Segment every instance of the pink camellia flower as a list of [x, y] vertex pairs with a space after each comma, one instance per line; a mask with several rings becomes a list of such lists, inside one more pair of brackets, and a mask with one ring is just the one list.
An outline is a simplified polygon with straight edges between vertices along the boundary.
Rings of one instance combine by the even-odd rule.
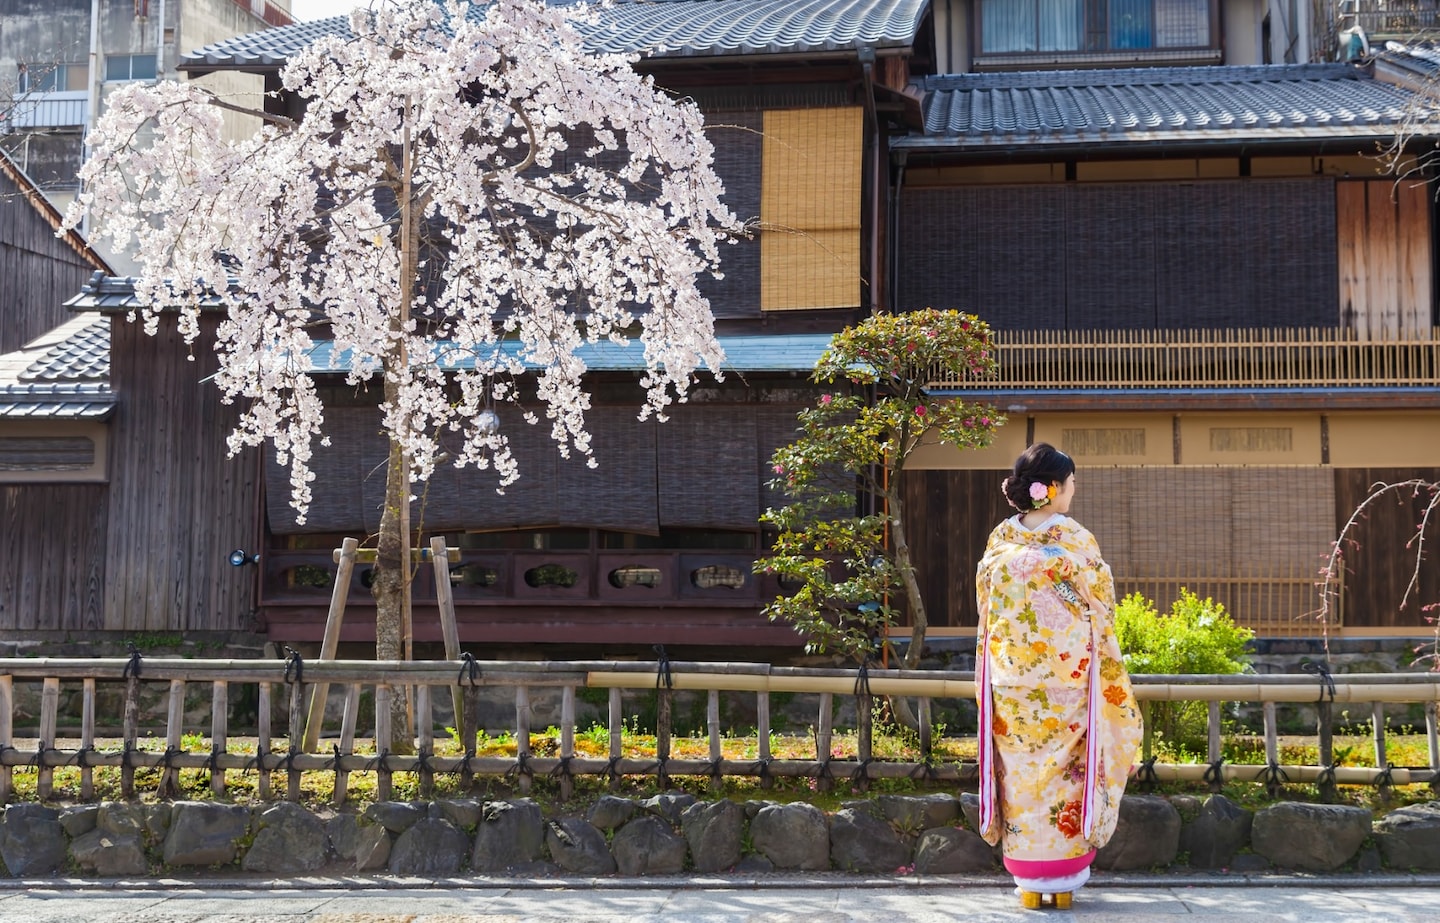
[[1029, 488], [1029, 495], [1033, 502], [1048, 499], [1048, 486], [1038, 481], [1031, 484]]
[[773, 466], [774, 473], [779, 474], [783, 474], [785, 471], [784, 465], [777, 464]]
[[831, 403], [832, 399], [832, 395], [828, 394], [821, 395], [819, 401], [822, 405], [827, 405]]
[[915, 411], [917, 416], [924, 417], [926, 413], [926, 409], [924, 405], [918, 405]]

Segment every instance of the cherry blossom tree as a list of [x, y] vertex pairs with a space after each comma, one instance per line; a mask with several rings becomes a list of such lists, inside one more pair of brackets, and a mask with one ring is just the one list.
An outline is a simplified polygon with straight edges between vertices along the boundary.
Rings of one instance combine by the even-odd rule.
[[[785, 492], [788, 503], [761, 516], [780, 530], [769, 555], [756, 563], [757, 572], [774, 574], [795, 588], [772, 601], [765, 610], [769, 618], [789, 620], [806, 639], [809, 652], [833, 651], [861, 660], [874, 653], [899, 617], [898, 597], [911, 619], [911, 636], [903, 664], [910, 669], [919, 664], [928, 625], [928, 614], [911, 558], [903, 494], [903, 477], [908, 460], [923, 443], [942, 443], [965, 449], [987, 446], [1004, 419], [994, 408], [965, 400], [935, 398], [927, 389], [932, 381], [990, 377], [996, 368], [989, 326], [972, 314], [928, 309], [896, 315], [877, 315], [836, 335], [817, 363], [811, 380], [824, 384], [843, 384], [837, 391], [822, 394], [814, 407], [801, 412], [799, 437], [773, 454], [774, 486]], [[866, 514], [856, 496], [878, 498], [878, 509]]]
[[221, 138], [220, 104], [202, 88], [177, 82], [117, 90], [94, 131], [82, 196], [67, 218], [73, 227], [88, 211], [97, 233], [139, 253], [138, 316], [153, 333], [159, 311], [177, 306], [187, 342], [200, 335], [200, 303], [218, 300], [226, 312], [217, 332], [222, 400], [243, 405], [230, 450], [269, 443], [290, 474], [291, 500], [301, 523], [311, 498], [313, 452], [325, 445], [324, 410], [306, 361], [320, 335], [348, 360], [348, 384], [384, 381], [379, 413], [390, 442], [386, 498], [376, 545], [377, 657], [399, 660], [407, 592], [408, 500], [441, 461], [493, 470], [499, 490], [521, 476], [489, 403], [520, 400], [522, 374], [536, 402], [523, 415], [534, 425], [542, 413], [562, 455], [591, 456], [582, 344], [638, 337], [645, 357], [643, 418], [685, 398], [692, 374], [722, 361], [708, 304], [696, 281], [718, 267], [719, 245], [739, 228], [724, 206], [700, 112], [634, 72], [632, 56], [588, 53], [577, 25], [591, 15], [579, 7], [548, 7], [539, 0], [495, 0], [482, 6], [420, 0], [352, 13], [351, 36], [324, 37], [290, 59], [280, 78], [306, 105], [302, 121], [270, 115], [256, 136], [235, 144]]

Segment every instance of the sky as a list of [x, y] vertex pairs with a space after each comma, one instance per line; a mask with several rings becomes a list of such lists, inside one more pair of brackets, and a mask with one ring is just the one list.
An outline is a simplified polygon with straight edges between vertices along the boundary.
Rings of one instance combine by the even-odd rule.
[[291, 13], [293, 18], [298, 21], [310, 21], [348, 13], [353, 7], [365, 5], [369, 0], [291, 0]]

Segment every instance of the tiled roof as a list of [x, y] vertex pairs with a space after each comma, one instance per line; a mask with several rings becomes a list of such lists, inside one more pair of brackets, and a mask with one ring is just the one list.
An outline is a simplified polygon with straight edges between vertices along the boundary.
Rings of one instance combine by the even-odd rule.
[[108, 416], [114, 404], [109, 382], [110, 318], [84, 316], [75, 318], [15, 352], [0, 356], [0, 418], [55, 419], [100, 419]]
[[[134, 277], [108, 276], [96, 271], [82, 287], [80, 292], [66, 302], [65, 306], [74, 311], [110, 313], [130, 312], [142, 306], [134, 291]], [[215, 299], [209, 302], [202, 302], [200, 306], [202, 310], [221, 307], [219, 300]]]
[[1384, 67], [1389, 66], [1423, 79], [1432, 78], [1440, 72], [1440, 49], [1430, 42], [1408, 43], [1389, 41], [1375, 57], [1378, 66]]
[[[791, 335], [721, 336], [717, 338], [725, 353], [725, 360], [721, 367], [722, 372], [810, 371], [831, 340], [830, 334], [801, 334]], [[644, 369], [645, 363], [642, 344], [637, 339], [624, 346], [608, 342], [583, 345], [575, 351], [590, 371], [630, 371]], [[319, 341], [310, 352], [310, 371], [314, 373], [344, 372], [349, 370], [349, 357], [345, 351], [336, 352], [331, 341]], [[473, 360], [467, 355], [458, 355], [447, 366], [453, 368], [471, 367]], [[518, 356], [519, 344], [515, 341], [503, 341], [502, 348], [507, 356]]]
[[923, 94], [924, 133], [893, 142], [898, 148], [975, 148], [1044, 145], [1266, 141], [1370, 138], [1392, 134], [1412, 93], [1382, 81], [1353, 66], [1317, 64], [1240, 67], [1203, 67], [930, 76], [919, 87]]
[[[599, 22], [580, 26], [592, 52], [633, 52], [652, 57], [718, 56], [764, 53], [805, 54], [854, 50], [860, 47], [907, 47], [912, 41], [930, 0], [673, 0], [622, 0], [599, 10]], [[220, 41], [182, 56], [180, 69], [194, 74], [220, 70], [275, 70], [302, 47], [328, 34], [350, 35], [348, 15], [256, 32]], [[483, 6], [471, 6], [472, 15], [483, 15]]]

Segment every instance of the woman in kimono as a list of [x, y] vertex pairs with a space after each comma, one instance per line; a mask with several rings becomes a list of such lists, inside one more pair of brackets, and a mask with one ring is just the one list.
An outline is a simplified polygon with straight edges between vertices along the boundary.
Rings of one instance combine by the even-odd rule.
[[1141, 735], [1141, 720], [1113, 629], [1114, 585], [1093, 535], [1068, 516], [1075, 489], [1075, 465], [1067, 455], [1042, 442], [1025, 449], [1002, 489], [1017, 513], [993, 529], [976, 578], [980, 630], [976, 666], [979, 729], [980, 832], [987, 843], [1001, 844], [1006, 868], [1014, 876], [1024, 907], [1069, 907], [1072, 893], [1087, 881], [1095, 852], [1114, 834], [1120, 800]]

